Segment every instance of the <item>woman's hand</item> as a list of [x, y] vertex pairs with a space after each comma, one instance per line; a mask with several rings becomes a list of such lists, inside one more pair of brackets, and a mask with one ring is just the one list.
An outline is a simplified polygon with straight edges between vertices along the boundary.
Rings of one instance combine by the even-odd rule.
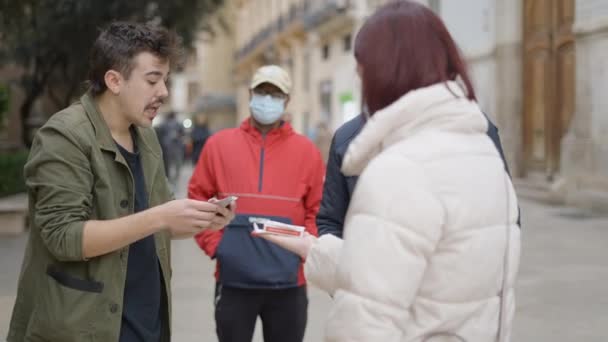
[[301, 258], [306, 259], [311, 248], [313, 244], [317, 238], [309, 233], [305, 232], [303, 237], [299, 237], [281, 236], [273, 234], [267, 233], [260, 233], [252, 232], [252, 235], [258, 237], [265, 239], [300, 256]]

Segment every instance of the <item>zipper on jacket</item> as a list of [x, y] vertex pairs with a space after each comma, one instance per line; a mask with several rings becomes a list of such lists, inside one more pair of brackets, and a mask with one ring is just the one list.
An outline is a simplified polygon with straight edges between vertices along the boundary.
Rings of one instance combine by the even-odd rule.
[[262, 192], [262, 183], [264, 179], [264, 157], [266, 145], [266, 134], [262, 134], [262, 148], [260, 151], [260, 176], [258, 180], [258, 192]]
[[265, 148], [266, 134], [262, 134], [262, 144], [260, 156], [260, 164], [259, 177], [258, 192], [262, 192], [263, 180], [264, 166]]
[[264, 156], [266, 153], [266, 135], [269, 133], [266, 133], [262, 134], [262, 147], [260, 151], [260, 176], [258, 180], [258, 192], [262, 192], [262, 185], [264, 181]]

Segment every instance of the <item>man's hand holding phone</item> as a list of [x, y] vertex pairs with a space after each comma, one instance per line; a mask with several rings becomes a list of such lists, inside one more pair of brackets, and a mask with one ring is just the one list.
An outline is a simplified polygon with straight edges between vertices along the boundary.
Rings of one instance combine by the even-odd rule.
[[213, 203], [219, 206], [226, 208], [233, 203], [235, 203], [238, 198], [237, 196], [230, 196], [226, 197], [221, 200], [219, 200], [214, 197], [209, 200], [209, 202]]
[[207, 201], [214, 204], [217, 206], [217, 215], [222, 219], [218, 220], [214, 220], [213, 224], [211, 228], [218, 230], [222, 228], [228, 224], [233, 220], [235, 216], [236, 206], [236, 200], [239, 198], [235, 196], [229, 196], [219, 200], [214, 197]]

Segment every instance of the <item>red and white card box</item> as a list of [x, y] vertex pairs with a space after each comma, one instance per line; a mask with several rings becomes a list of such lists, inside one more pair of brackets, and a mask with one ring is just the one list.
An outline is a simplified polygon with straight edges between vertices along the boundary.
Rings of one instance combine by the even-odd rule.
[[258, 234], [271, 234], [284, 236], [297, 237], [301, 237], [304, 235], [305, 227], [301, 226], [287, 224], [263, 218], [258, 218], [252, 217], [248, 220], [253, 224], [254, 232]]

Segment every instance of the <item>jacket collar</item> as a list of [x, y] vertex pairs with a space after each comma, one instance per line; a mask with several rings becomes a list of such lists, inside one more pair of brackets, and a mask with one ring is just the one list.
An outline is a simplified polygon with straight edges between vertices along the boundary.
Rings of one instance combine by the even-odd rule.
[[423, 131], [432, 130], [439, 130], [457, 132], [469, 134], [478, 132], [482, 133], [487, 130], [488, 122], [475, 102], [467, 99], [463, 90], [457, 82], [449, 81], [436, 84], [409, 92], [393, 103], [385, 108], [376, 112], [367, 122], [359, 134], [351, 143], [344, 158], [342, 170], [345, 175], [359, 175], [371, 160], [383, 150], [399, 142], [407, 139]]
[[[273, 139], [285, 137], [290, 135], [294, 133], [293, 128], [290, 123], [283, 121], [279, 127], [268, 132], [265, 139]], [[240, 129], [244, 131], [248, 134], [260, 140], [263, 138], [262, 134], [256, 127], [252, 125], [250, 116], [241, 122]]]
[[[97, 142], [101, 148], [103, 150], [111, 152], [115, 154], [115, 160], [120, 162], [126, 165], [126, 162], [119, 151], [109, 129], [108, 125], [103, 118], [95, 100], [90, 92], [86, 92], [80, 99], [81, 104], [82, 104], [95, 132]], [[151, 147], [153, 142], [149, 140], [140, 127], [135, 127], [136, 137], [136, 143], [140, 152], [152, 154], [156, 159], [160, 159], [160, 155]]]
[[80, 100], [84, 108], [87, 115], [93, 126], [98, 144], [99, 144], [102, 149], [118, 153], [114, 140], [111, 135], [111, 133], [107, 124], [103, 118], [93, 97], [91, 93], [87, 92], [82, 96]]

